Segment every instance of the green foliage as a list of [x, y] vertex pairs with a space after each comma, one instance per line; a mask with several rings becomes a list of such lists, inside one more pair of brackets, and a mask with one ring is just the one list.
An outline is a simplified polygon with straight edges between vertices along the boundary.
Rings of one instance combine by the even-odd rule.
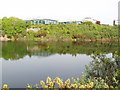
[[82, 24], [86, 24], [89, 25], [94, 24], [90, 21], [85, 21], [83, 22], [82, 23]]
[[[90, 56], [94, 59], [93, 60], [90, 64], [86, 66], [86, 71], [87, 75], [89, 78], [100, 77], [105, 80], [106, 83], [110, 86], [115, 86], [113, 87], [119, 86], [118, 82], [120, 82], [118, 78], [120, 77], [118, 77], [119, 71], [119, 64], [117, 64], [116, 58], [110, 58], [106, 57], [106, 55], [104, 54], [95, 54]], [[114, 55], [112, 56], [114, 57]]]
[[34, 36], [37, 37], [43, 37], [41, 36], [45, 37], [48, 33], [48, 32], [44, 30], [40, 30], [36, 33], [35, 34]]
[[33, 30], [29, 30], [26, 34], [27, 39], [30, 40], [34, 40], [34, 38], [35, 32]]
[[26, 21], [26, 26], [27, 28], [31, 28], [31, 22], [29, 20], [27, 23]]
[[61, 41], [66, 39], [70, 40], [75, 39], [79, 41], [79, 40], [86, 41], [90, 40], [91, 41], [97, 41], [99, 40], [110, 41], [114, 40], [112, 41], [118, 40], [118, 26], [101, 25], [94, 24], [90, 21], [82, 22], [82, 24], [73, 24], [77, 22], [73, 22], [72, 24], [51, 24], [47, 25], [37, 24], [31, 25], [31, 23], [29, 22], [26, 23], [26, 22], [20, 19], [12, 17], [8, 18], [7, 17], [3, 17], [2, 20], [2, 27], [0, 23], [0, 29], [2, 30], [1, 33], [3, 34], [7, 34], [7, 35], [10, 39], [13, 35], [15, 39], [19, 38], [19, 36], [24, 36], [22, 37], [26, 36], [27, 39], [29, 39], [31, 35], [30, 35], [26, 33], [26, 28], [38, 28], [42, 31], [38, 31], [33, 38], [33, 34], [32, 37], [33, 39], [35, 36], [36, 40], [38, 36], [38, 38], [42, 36], [45, 37], [41, 39], [45, 39], [44, 38], [55, 40], [53, 39]]
[[[73, 82], [73, 84], [82, 85], [84, 85], [82, 87], [86, 88], [90, 88], [86, 86], [91, 86], [92, 83], [92, 88], [111, 88], [105, 81], [104, 79], [101, 79], [101, 77], [96, 78], [95, 76], [93, 79], [88, 78], [86, 75], [83, 75], [82, 78], [72, 78]], [[90, 83], [91, 83], [91, 84], [90, 85]], [[113, 87], [113, 86], [112, 85], [112, 87]]]
[[29, 53], [27, 52], [26, 43], [22, 42], [3, 42], [2, 45], [2, 58], [3, 56], [5, 60], [9, 60], [9, 59], [13, 60], [17, 60], [26, 56], [26, 53]]
[[88, 40], [94, 41], [92, 40], [96, 41], [101, 40], [107, 41], [114, 40], [118, 40], [118, 28], [117, 30], [116, 26], [108, 26], [104, 25], [90, 24], [90, 22], [86, 22], [89, 24], [79, 24], [81, 25], [73, 24], [59, 24], [55, 25], [57, 24], [47, 25], [33, 25], [31, 26], [35, 28], [39, 27], [41, 30], [49, 32], [50, 33], [46, 34], [46, 38], [58, 40], [62, 40], [67, 39], [71, 40], [73, 39], [85, 41]]
[[15, 37], [19, 35], [17, 34], [19, 34], [26, 30], [26, 24], [23, 20], [16, 18], [12, 17], [8, 18], [7, 17], [3, 17], [2, 20], [2, 31], [6, 34], [8, 34], [6, 35], [10, 38], [15, 35]]
[[[118, 54], [114, 54], [118, 49], [117, 43], [98, 43], [82, 42], [63, 42], [65, 43], [61, 42], [46, 42], [42, 43], [34, 42], [28, 42], [24, 41], [26, 42], [2, 42], [2, 54], [4, 55], [0, 56], [6, 60], [6, 56], [9, 60], [10, 59], [17, 56], [13, 56], [16, 55], [21, 56], [21, 53], [22, 55], [24, 51], [24, 55], [34, 55], [36, 53], [43, 53], [56, 54], [54, 53], [63, 54], [70, 54], [74, 56], [76, 56], [78, 54], [83, 54], [90, 55], [94, 54], [94, 55], [102, 53], [105, 54], [109, 53], [113, 53], [114, 55], [114, 56]], [[21, 48], [16, 48], [18, 47], [23, 47]], [[36, 49], [34, 51], [34, 48], [38, 48]], [[119, 64], [119, 59], [118, 61], [118, 66]]]

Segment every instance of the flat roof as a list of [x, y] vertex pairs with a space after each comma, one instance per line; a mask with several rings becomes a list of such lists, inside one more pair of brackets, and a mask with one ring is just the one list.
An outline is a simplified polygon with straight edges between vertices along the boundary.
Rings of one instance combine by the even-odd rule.
[[57, 21], [59, 20], [47, 19], [28, 19], [30, 20], [26, 20], [24, 21], [36, 20], [49, 20], [53, 21]]

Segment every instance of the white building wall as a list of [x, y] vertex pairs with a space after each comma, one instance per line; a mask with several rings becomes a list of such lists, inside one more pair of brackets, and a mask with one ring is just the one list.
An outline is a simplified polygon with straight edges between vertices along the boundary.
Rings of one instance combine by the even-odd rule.
[[26, 32], [27, 31], [32, 30], [35, 32], [37, 32], [41, 29], [39, 28], [27, 28]]

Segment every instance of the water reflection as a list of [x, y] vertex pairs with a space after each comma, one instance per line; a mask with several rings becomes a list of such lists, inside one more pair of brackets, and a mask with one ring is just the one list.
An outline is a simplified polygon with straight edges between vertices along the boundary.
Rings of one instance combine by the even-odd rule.
[[44, 80], [49, 76], [53, 78], [54, 78], [58, 76], [64, 79], [75, 77], [81, 77], [82, 72], [84, 72], [86, 63], [87, 64], [89, 64], [90, 61], [92, 61], [92, 59], [86, 55], [78, 55], [75, 57], [74, 55], [74, 57], [69, 54], [63, 55], [55, 54], [48, 57], [33, 56], [31, 57], [27, 56], [22, 59], [15, 61], [7, 61], [3, 60], [2, 62], [3, 66], [2, 70], [3, 78], [3, 83], [7, 83], [9, 86], [14, 88], [26, 87], [26, 86], [28, 83], [34, 85], [37, 83], [39, 83], [40, 80]]
[[56, 42], [58, 43], [52, 42], [43, 43], [39, 42], [2, 42], [2, 56], [0, 56], [6, 60], [18, 60], [22, 58], [23, 58], [28, 55], [30, 57], [35, 55], [36, 56], [49, 56], [57, 53], [61, 55], [62, 54], [71, 54], [72, 56], [76, 56], [78, 54], [84, 54], [88, 55], [95, 54], [103, 53], [106, 54], [110, 53], [114, 54], [118, 49], [118, 44], [116, 43], [91, 43], [83, 42], [85, 43], [69, 42]]
[[[34, 85], [40, 81], [38, 80], [44, 80], [49, 76], [53, 78], [58, 76], [64, 79], [70, 78], [73, 77], [81, 77], [82, 72], [86, 71], [84, 70], [86, 69], [87, 71], [88, 76], [91, 76], [91, 78], [95, 76], [100, 76], [104, 78], [106, 76], [114, 75], [117, 70], [118, 70], [119, 66], [119, 59], [115, 59], [117, 56], [116, 52], [118, 51], [118, 44], [116, 43], [94, 43], [70, 42], [49, 42], [45, 43], [39, 42], [3, 42], [2, 45], [2, 57], [1, 55], [2, 62], [2, 66], [3, 84], [6, 83], [12, 88], [21, 88], [26, 87], [27, 83]], [[90, 65], [88, 69], [87, 70], [84, 66], [89, 64]], [[108, 59], [105, 57], [108, 56], [108, 58], [110, 58], [109, 56], [110, 54], [112, 59]]]

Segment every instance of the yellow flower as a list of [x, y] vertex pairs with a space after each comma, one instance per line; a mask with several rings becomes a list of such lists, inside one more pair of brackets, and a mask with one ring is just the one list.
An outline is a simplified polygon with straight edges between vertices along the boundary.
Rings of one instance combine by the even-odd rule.
[[49, 83], [50, 87], [53, 87], [53, 82], [51, 82]]
[[65, 88], [70, 88], [70, 86], [68, 85], [66, 85]]
[[5, 84], [4, 83], [3, 88], [8, 88], [8, 86], [9, 85]]
[[65, 81], [65, 84], [70, 84], [70, 79], [69, 79]]
[[91, 88], [91, 86], [89, 84], [85, 87], [87, 88]]
[[77, 84], [73, 84], [69, 87], [73, 88], [77, 88], [79, 86]]
[[54, 83], [58, 83], [58, 77], [56, 77], [53, 81]]
[[28, 88], [32, 88], [32, 86], [28, 84], [27, 87]]
[[63, 83], [61, 79], [58, 79], [58, 83]]
[[44, 88], [48, 88], [49, 87], [45, 85]]
[[60, 88], [65, 88], [66, 85], [63, 84]]
[[46, 82], [48, 85], [50, 83], [51, 79], [50, 77], [47, 77]]
[[93, 87], [94, 85], [94, 83], [92, 81], [89, 85], [91, 86], [89, 87]]
[[64, 82], [60, 82], [59, 84], [58, 82], [59, 87], [61, 87], [62, 89], [63, 83]]
[[45, 85], [44, 81], [40, 81], [40, 83], [42, 86]]
[[85, 88], [85, 86], [84, 85], [80, 85], [79, 88]]
[[77, 88], [79, 86], [76, 84], [74, 84], [74, 87]]
[[62, 80], [58, 77], [56, 77], [53, 81], [54, 83], [58, 83], [58, 84], [62, 82]]
[[85, 88], [87, 88], [87, 85], [85, 85]]
[[93, 83], [92, 81], [91, 83], [90, 83], [84, 86], [86, 86], [86, 88], [92, 88], [94, 84]]
[[55, 79], [52, 81], [55, 83], [57, 83], [57, 80]]

